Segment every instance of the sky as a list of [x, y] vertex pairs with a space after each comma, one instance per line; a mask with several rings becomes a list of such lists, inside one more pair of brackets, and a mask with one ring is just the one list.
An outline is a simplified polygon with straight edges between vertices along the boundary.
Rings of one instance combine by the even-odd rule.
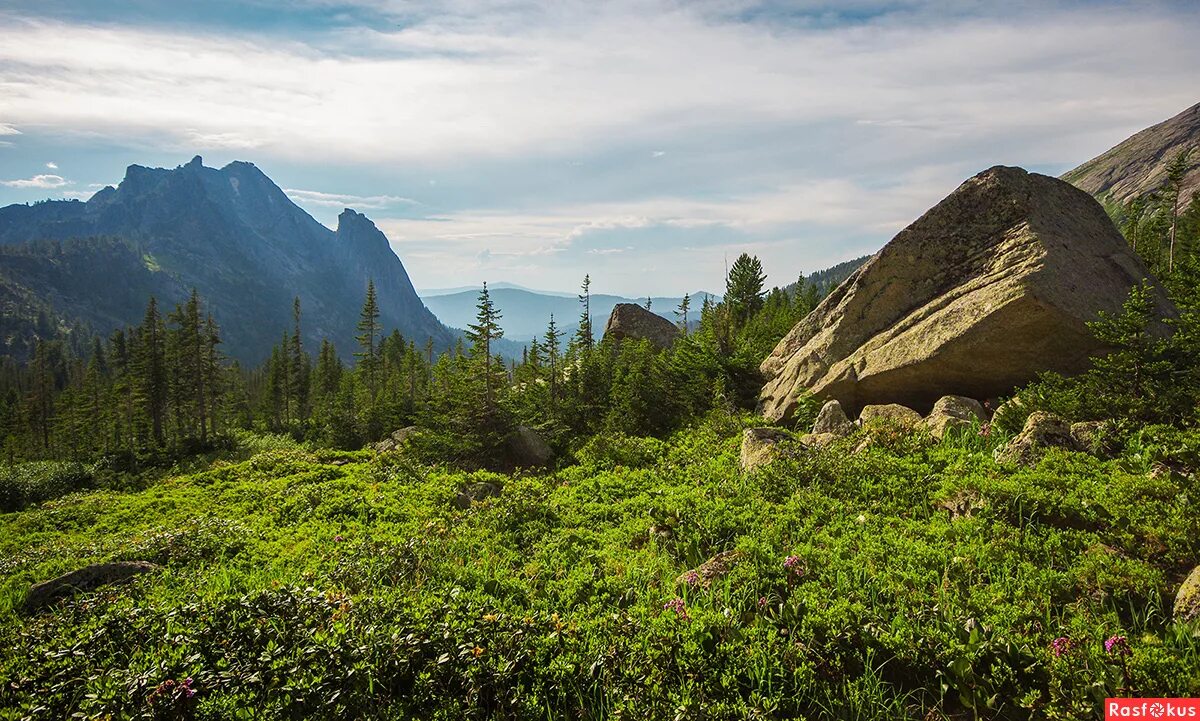
[[125, 0], [0, 0], [0, 206], [49, 198], [82, 198], [121, 179], [128, 164], [175, 167], [200, 154], [211, 167], [242, 159], [253, 162], [317, 219], [332, 226], [343, 206], [364, 212], [385, 231], [419, 289], [504, 281], [553, 290], [573, 290], [588, 272], [595, 292], [665, 295], [723, 288], [724, 268], [742, 251], [759, 256], [771, 286], [875, 250], [969, 176], [999, 163], [1057, 175], [1200, 100], [1200, 4], [1191, 0], [1128, 2], [945, 0], [647, 0], [526, 2], [522, 0]]

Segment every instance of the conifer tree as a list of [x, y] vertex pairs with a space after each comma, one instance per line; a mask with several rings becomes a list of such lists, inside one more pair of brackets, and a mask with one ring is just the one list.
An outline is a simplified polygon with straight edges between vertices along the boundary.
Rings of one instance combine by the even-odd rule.
[[582, 308], [579, 325], [576, 336], [576, 344], [581, 350], [590, 351], [594, 346], [594, 338], [592, 322], [590, 312], [590, 274], [586, 275], [582, 284], [582, 291], [578, 297]]
[[158, 310], [156, 298], [150, 297], [142, 324], [138, 330], [138, 341], [137, 374], [138, 378], [137, 397], [142, 412], [150, 424], [151, 440], [155, 446], [162, 447], [165, 443], [164, 427], [169, 392], [165, 364], [165, 331], [163, 322]]
[[691, 301], [690, 295], [685, 293], [675, 313], [678, 319], [677, 324], [680, 329], [682, 335], [686, 337], [688, 335], [689, 313]]
[[736, 326], [740, 328], [750, 317], [761, 309], [763, 304], [763, 290], [765, 278], [762, 265], [758, 258], [742, 253], [735, 261], [727, 276], [726, 289], [724, 301]]
[[356, 337], [361, 350], [355, 354], [370, 397], [374, 399], [377, 389], [378, 358], [377, 347], [377, 338], [380, 333], [379, 317], [380, 316], [373, 279], [368, 282], [366, 297], [360, 315], [360, 319], [357, 327], [360, 334]]

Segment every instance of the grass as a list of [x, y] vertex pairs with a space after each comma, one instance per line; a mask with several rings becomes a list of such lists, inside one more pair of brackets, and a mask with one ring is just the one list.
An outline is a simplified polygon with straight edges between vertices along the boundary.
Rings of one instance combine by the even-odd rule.
[[[167, 477], [140, 491], [85, 490], [0, 517], [0, 718], [497, 718], [1095, 719], [1105, 695], [1200, 695], [1200, 638], [1169, 616], [1176, 585], [1200, 556], [1200, 492], [1192, 473], [1146, 474], [1147, 443], [1114, 460], [1053, 451], [1035, 469], [1004, 469], [990, 459], [996, 439], [968, 430], [939, 442], [887, 428], [860, 454], [856, 437], [820, 451], [790, 453], [761, 471], [742, 475], [736, 467], [740, 430], [754, 419], [717, 416], [664, 442], [614, 436], [580, 450], [580, 463], [549, 474], [498, 475], [416, 465], [399, 455], [321, 452], [268, 440], [249, 460], [214, 460], [207, 469]], [[90, 562], [114, 559], [152, 560], [165, 570], [124, 587], [103, 589], [32, 615], [19, 610], [28, 585]], [[734, 549], [744, 560], [707, 589], [675, 582], [681, 574], [721, 551]], [[454, 501], [463, 487], [484, 482], [502, 487], [501, 494], [461, 508]], [[1129, 638], [1130, 656], [1106, 654], [1103, 641], [1116, 634]], [[1056, 657], [1050, 646], [1057, 637], [1070, 639], [1069, 652]], [[941, 506], [967, 499], [955, 517]]]

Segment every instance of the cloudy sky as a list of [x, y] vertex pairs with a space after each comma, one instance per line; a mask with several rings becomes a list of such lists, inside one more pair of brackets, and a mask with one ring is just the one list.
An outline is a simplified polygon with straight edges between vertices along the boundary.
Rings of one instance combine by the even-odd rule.
[[5, 0], [0, 3], [0, 205], [46, 198], [86, 198], [99, 187], [119, 182], [128, 163], [174, 167], [198, 154], [217, 167], [236, 159], [253, 161], [319, 220], [331, 225], [343, 206], [362, 210], [385, 230], [419, 288], [458, 286], [487, 280], [569, 291], [589, 271], [598, 290], [639, 296], [721, 288], [725, 261], [745, 250], [762, 257], [772, 284], [872, 251], [974, 172], [1002, 162], [1057, 175], [1143, 128], [1200, 101], [1200, 3], [928, 0], [665, 0], [524, 2], [520, 0], [126, 0]]

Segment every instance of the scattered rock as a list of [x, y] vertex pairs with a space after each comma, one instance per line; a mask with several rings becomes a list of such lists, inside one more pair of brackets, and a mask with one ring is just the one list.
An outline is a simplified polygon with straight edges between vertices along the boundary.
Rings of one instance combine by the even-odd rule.
[[538, 432], [527, 426], [521, 425], [516, 428], [509, 441], [509, 445], [515, 462], [520, 466], [529, 467], [543, 467], [549, 465], [554, 459], [554, 452]]
[[[1011, 167], [994, 167], [972, 178], [903, 231], [828, 296], [782, 339], [759, 369], [768, 380], [760, 395], [760, 410], [770, 421], [783, 422], [795, 415], [800, 390], [840, 400], [849, 415], [868, 404], [899, 403], [924, 411], [948, 393], [981, 399], [1006, 395], [1046, 370], [1071, 373], [1087, 369], [1091, 355], [1102, 350], [1086, 324], [1101, 311], [1119, 313], [1131, 287], [1151, 275], [1095, 199], [1061, 180]], [[1154, 289], [1155, 317], [1170, 318], [1177, 312], [1158, 288]]]
[[381, 453], [396, 450], [402, 447], [405, 442], [419, 431], [418, 426], [409, 426], [395, 431], [388, 437], [375, 444], [375, 450]]
[[977, 491], [969, 489], [960, 491], [951, 497], [940, 502], [937, 506], [949, 511], [951, 520], [971, 517], [975, 512], [986, 506]]
[[853, 431], [853, 425], [843, 410], [840, 402], [836, 400], [830, 400], [824, 404], [818, 414], [811, 433], [820, 435], [829, 434], [837, 436], [847, 435]]
[[480, 502], [490, 498], [500, 497], [502, 491], [501, 487], [496, 484], [488, 482], [479, 482], [466, 485], [457, 495], [454, 502], [457, 508], [464, 510], [470, 507], [473, 503]]
[[779, 444], [792, 439], [793, 435], [786, 431], [776, 428], [763, 427], [746, 429], [743, 433], [740, 455], [740, 464], [743, 471], [748, 472], [777, 458], [779, 454]]
[[1081, 447], [1093, 453], [1102, 452], [1108, 423], [1104, 421], [1085, 421], [1071, 424], [1070, 429], [1070, 434]]
[[1190, 622], [1200, 618], [1200, 566], [1197, 566], [1184, 581], [1178, 590], [1173, 609], [1173, 616], [1176, 621]]
[[674, 341], [679, 332], [678, 328], [670, 321], [636, 304], [628, 303], [620, 303], [615, 306], [609, 318], [604, 333], [604, 338], [619, 341], [629, 338], [648, 340], [655, 346], [661, 349], [669, 347]]
[[928, 417], [923, 421], [933, 436], [938, 439], [942, 439], [949, 428], [969, 426], [975, 421], [984, 422], [987, 418], [983, 405], [975, 400], [961, 396], [944, 396], [935, 403]]
[[800, 437], [799, 442], [808, 448], [824, 448], [842, 437], [833, 433], [810, 433]]
[[1052, 447], [1064, 448], [1070, 450], [1082, 450], [1071, 433], [1069, 424], [1063, 419], [1043, 411], [1035, 411], [1028, 418], [1021, 433], [1004, 446], [997, 448], [994, 452], [994, 457], [997, 462], [1028, 466], [1035, 465], [1045, 449]]
[[718, 554], [696, 568], [681, 574], [676, 580], [677, 584], [696, 586], [706, 589], [710, 588], [713, 582], [729, 573], [743, 558], [743, 554], [735, 549]]
[[922, 423], [922, 416], [916, 411], [901, 404], [868, 405], [863, 408], [859, 417], [859, 425], [864, 426], [877, 422], [892, 423], [916, 427]]
[[33, 585], [25, 599], [25, 610], [33, 611], [57, 600], [95, 589], [102, 586], [126, 582], [139, 575], [160, 570], [161, 566], [143, 561], [123, 561], [89, 565], [47, 581]]

